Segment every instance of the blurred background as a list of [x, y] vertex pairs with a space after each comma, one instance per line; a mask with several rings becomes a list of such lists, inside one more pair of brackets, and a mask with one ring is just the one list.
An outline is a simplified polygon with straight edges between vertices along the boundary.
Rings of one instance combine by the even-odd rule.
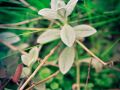
[[[90, 76], [90, 78], [87, 86], [89, 90], [120, 90], [120, 62], [119, 64], [120, 58], [120, 0], [79, 0], [75, 8], [75, 9], [69, 18], [69, 24], [73, 25], [84, 24], [89, 24], [96, 28], [97, 29], [97, 33], [90, 37], [84, 39], [83, 43], [93, 52], [103, 60], [106, 62], [108, 62], [112, 63], [112, 65], [104, 67], [103, 70], [102, 70], [97, 73], [96, 72], [94, 68], [95, 67], [91, 67]], [[39, 46], [36, 42], [37, 37], [42, 33], [44, 29], [44, 28], [53, 27], [59, 27], [59, 26], [51, 21], [44, 19], [42, 16], [38, 15], [38, 11], [43, 8], [49, 8], [50, 6], [50, 0], [0, 0], [0, 33], [6, 32], [10, 32], [16, 34], [20, 39], [18, 43], [12, 44], [16, 47], [23, 49], [27, 52], [34, 46]], [[6, 45], [4, 43], [0, 42], [0, 87], [4, 85], [4, 89], [3, 88], [0, 89], [1, 90], [17, 90], [18, 86], [18, 85], [10, 80], [9, 79], [14, 73], [17, 66], [21, 61], [20, 55], [21, 55], [18, 50], [13, 50]], [[46, 90], [77, 90], [75, 89], [76, 79], [76, 67], [73, 66], [71, 70], [65, 75], [59, 74], [45, 83], [46, 87]], [[49, 66], [45, 66], [38, 72], [37, 77], [38, 78], [42, 80], [49, 76], [57, 70], [58, 70], [58, 67], [47, 65]], [[81, 90], [85, 90], [84, 87], [86, 83], [86, 79], [88, 74], [88, 63], [87, 65], [86, 63], [81, 65], [80, 70], [80, 78]], [[39, 57], [44, 59], [44, 56], [48, 54], [51, 49], [58, 44], [59, 40], [56, 40], [56, 41], [46, 44], [41, 48]], [[76, 46], [76, 53], [79, 59], [81, 60], [86, 58], [90, 56], [79, 46]], [[66, 46], [62, 44], [56, 52], [56, 53], [51, 56], [48, 61], [55, 63], [56, 63], [58, 57], [60, 52]], [[33, 71], [37, 66], [37, 62], [33, 67]], [[67, 2], [70, 0], [65, 0], [63, 1]], [[39, 90], [43, 90], [41, 89], [36, 89]], [[43, 29], [41, 32], [42, 27]]]

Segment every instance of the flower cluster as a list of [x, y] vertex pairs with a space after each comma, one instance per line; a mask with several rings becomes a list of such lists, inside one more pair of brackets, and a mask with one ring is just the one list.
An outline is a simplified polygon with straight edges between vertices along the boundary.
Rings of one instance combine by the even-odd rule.
[[61, 39], [62, 41], [67, 47], [64, 49], [59, 58], [59, 67], [62, 73], [65, 74], [71, 67], [73, 63], [75, 56], [75, 52], [73, 46], [74, 42], [79, 39], [82, 38], [87, 37], [95, 33], [96, 33], [96, 29], [90, 26], [85, 24], [74, 26], [69, 25], [67, 21], [69, 15], [71, 14], [75, 7], [78, 1], [79, 0], [70, 0], [67, 4], [62, 0], [51, 0], [51, 8], [47, 8], [43, 9], [38, 12], [39, 14], [47, 19], [51, 19], [53, 20], [57, 19], [61, 21], [61, 22], [65, 24], [59, 29], [50, 29], [46, 31], [39, 36], [37, 40], [38, 43], [43, 44], [53, 41], [57, 39]]
[[58, 29], [48, 30], [41, 35], [38, 39], [37, 42], [43, 44], [57, 39], [61, 38], [61, 39], [65, 45], [66, 44], [69, 47], [73, 46], [74, 43], [76, 39], [78, 39], [86, 37], [91, 35], [95, 33], [97, 31], [94, 28], [88, 25], [85, 25], [85, 24], [72, 27], [72, 26], [67, 23], [66, 22], [66, 21], [68, 17], [72, 12], [73, 11], [76, 4], [78, 0], [70, 0], [66, 5], [65, 2], [62, 0], [51, 0], [51, 7], [50, 9], [48, 8], [43, 9], [38, 12], [41, 15], [46, 18], [51, 19], [58, 19], [62, 21], [64, 23], [65, 23], [63, 27], [62, 26], [61, 30]]

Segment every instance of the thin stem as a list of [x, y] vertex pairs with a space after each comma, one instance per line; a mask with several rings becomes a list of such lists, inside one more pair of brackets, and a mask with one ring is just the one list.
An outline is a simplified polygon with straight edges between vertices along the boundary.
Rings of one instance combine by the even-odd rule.
[[28, 53], [16, 47], [9, 43], [5, 42], [1, 40], [0, 41], [2, 43], [8, 47], [12, 50], [14, 51], [18, 51], [22, 53], [22, 54], [26, 54]]
[[25, 87], [30, 81], [37, 73], [40, 69], [45, 63], [48, 59], [55, 51], [59, 46], [59, 43], [57, 46], [53, 48], [50, 52], [42, 61], [31, 75], [25, 82], [21, 87], [19, 90], [23, 90]]
[[29, 4], [29, 3], [24, 0], [20, 0], [24, 5], [34, 11], [39, 11], [34, 7]]
[[26, 90], [30, 90], [34, 87], [40, 84], [45, 82], [58, 75], [60, 71], [59, 70], [57, 71], [45, 79], [37, 82], [38, 83], [34, 83], [33, 85], [26, 89]]
[[104, 62], [92, 52], [81, 42], [78, 40], [75, 41], [89, 54], [95, 58], [101, 63], [106, 66], [108, 64]]
[[88, 68], [88, 73], [86, 81], [85, 90], [87, 90], [88, 81], [90, 78], [90, 68], [92, 61], [92, 60], [91, 58]]
[[[2, 43], [9, 48], [14, 51], [18, 51], [22, 54], [24, 55], [28, 54], [28, 53], [21, 49], [20, 49], [17, 47], [9, 43], [5, 42], [1, 40], [0, 41]], [[57, 67], [59, 66], [51, 62], [46, 62], [45, 65], [49, 65]], [[37, 60], [41, 62], [41, 58], [37, 58], [39, 59]], [[29, 47], [29, 49], [30, 49], [30, 48]]]
[[33, 18], [29, 20], [25, 20], [20, 22], [9, 24], [0, 24], [0, 25], [5, 26], [16, 26], [26, 24], [30, 22], [36, 21], [42, 19], [41, 17], [35, 17], [37, 18]]
[[3, 29], [11, 29], [24, 30], [34, 30], [32, 31], [37, 30], [42, 31], [46, 29], [49, 29], [47, 28], [32, 28], [20, 27], [14, 27], [8, 26], [0, 25], [0, 28]]
[[78, 63], [76, 63], [76, 72], [77, 70], [76, 76], [77, 86], [77, 90], [80, 90], [80, 64]]

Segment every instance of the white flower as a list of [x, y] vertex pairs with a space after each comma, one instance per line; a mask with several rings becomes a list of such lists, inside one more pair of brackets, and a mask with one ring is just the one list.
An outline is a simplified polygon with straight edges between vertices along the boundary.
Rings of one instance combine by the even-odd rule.
[[73, 64], [75, 57], [75, 50], [73, 45], [75, 41], [85, 37], [87, 37], [95, 33], [96, 33], [96, 29], [88, 25], [84, 24], [75, 26], [75, 27], [70, 26], [67, 22], [67, 17], [71, 14], [74, 9], [75, 6], [78, 1], [79, 0], [70, 0], [66, 5], [65, 2], [62, 0], [51, 0], [51, 8], [46, 8], [39, 11], [39, 14], [45, 17], [45, 18], [52, 19], [57, 19], [61, 20], [64, 24], [65, 25], [60, 28], [62, 29], [50, 29], [46, 31], [39, 36], [37, 40], [37, 43], [43, 44], [59, 39], [61, 39], [64, 44], [68, 46], [62, 51], [62, 52], [59, 57], [58, 62], [60, 70], [63, 74], [65, 74], [69, 71]]
[[78, 39], [82, 38], [87, 37], [95, 33], [96, 33], [96, 29], [88, 25], [84, 24], [73, 27], [67, 24], [65, 24], [60, 31], [59, 29], [48, 30], [40, 35], [37, 40], [38, 43], [43, 44], [50, 42], [54, 40], [58, 39], [62, 38], [61, 39], [65, 45], [67, 45], [69, 47], [73, 46], [74, 43], [76, 39]]
[[76, 4], [78, 0], [70, 0], [66, 5], [65, 2], [62, 0], [51, 0], [51, 8], [45, 8], [39, 11], [38, 14], [39, 14], [45, 17], [45, 18], [52, 19], [58, 19], [62, 21], [66, 20], [67, 18], [72, 12], [73, 11]]
[[74, 9], [75, 6], [78, 1], [79, 0], [70, 0], [66, 5], [65, 2], [62, 0], [51, 0], [51, 8], [46, 8], [39, 11], [39, 14], [49, 19], [58, 19], [64, 22], [64, 26], [60, 29], [62, 30], [55, 30], [57, 29], [49, 30], [48, 30], [41, 35], [40, 36], [37, 41], [38, 43], [42, 44], [47, 43], [54, 40], [61, 38], [61, 39], [65, 45], [69, 46], [67, 47], [72, 47], [76, 39], [78, 39], [86, 37], [91, 35], [95, 33], [96, 31], [97, 30], [92, 27], [88, 25], [80, 25], [73, 27], [68, 24], [67, 23], [66, 21], [68, 16], [71, 14]]

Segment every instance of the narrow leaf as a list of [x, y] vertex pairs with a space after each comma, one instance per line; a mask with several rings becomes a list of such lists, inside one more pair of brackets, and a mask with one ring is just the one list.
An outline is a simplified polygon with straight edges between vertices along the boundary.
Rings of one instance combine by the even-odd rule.
[[58, 61], [60, 70], [63, 74], [65, 74], [69, 71], [73, 64], [75, 56], [75, 51], [73, 47], [68, 47], [64, 49], [60, 55], [59, 59], [59, 63]]
[[78, 1], [79, 0], [70, 0], [66, 6], [66, 9], [67, 13], [66, 13], [68, 17], [70, 14], [71, 14], [75, 7]]
[[95, 33], [96, 33], [96, 29], [88, 25], [77, 25], [79, 26], [75, 26], [74, 28], [76, 35], [77, 40], [79, 38], [87, 37]]
[[58, 30], [52, 29], [54, 30], [48, 30], [39, 36], [37, 40], [37, 43], [44, 44], [52, 41], [60, 38], [60, 31]]
[[65, 25], [62, 29], [60, 33], [61, 38], [64, 43], [65, 44], [69, 47], [70, 47], [74, 44], [75, 38], [75, 33], [73, 29], [70, 25]]
[[9, 32], [3, 32], [5, 33], [1, 33], [0, 36], [0, 40], [1, 40], [8, 43], [12, 44], [17, 42], [21, 40], [20, 39], [16, 34]]
[[53, 10], [48, 8], [46, 8], [41, 10], [37, 13], [48, 19], [57, 19], [57, 15], [56, 11]]

